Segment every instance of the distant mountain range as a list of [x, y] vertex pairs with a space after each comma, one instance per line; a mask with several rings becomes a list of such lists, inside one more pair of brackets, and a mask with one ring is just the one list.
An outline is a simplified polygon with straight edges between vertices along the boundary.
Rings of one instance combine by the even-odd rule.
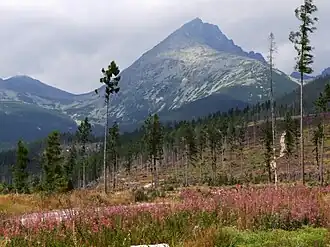
[[[321, 72], [321, 74], [316, 76], [312, 76], [304, 74], [304, 80], [309, 81], [310, 81], [317, 78], [324, 76], [330, 75], [330, 67], [329, 67], [325, 69]], [[301, 75], [300, 72], [292, 72], [290, 76], [290, 77], [294, 79], [299, 80], [301, 79]]]
[[[120, 92], [111, 99], [110, 106], [110, 121], [118, 121], [123, 130], [131, 130], [143, 122], [149, 114], [157, 113], [165, 120], [189, 119], [202, 116], [218, 111], [226, 111], [233, 107], [241, 107], [267, 99], [269, 94], [269, 67], [261, 54], [253, 51], [245, 51], [225, 35], [217, 26], [205, 22], [197, 18], [180, 27], [161, 42], [144, 54], [129, 67], [121, 72]], [[16, 142], [19, 137], [29, 140], [37, 139], [54, 129], [62, 131], [73, 131], [80, 120], [87, 116], [95, 126], [100, 127], [105, 121], [105, 110], [103, 97], [92, 92], [80, 95], [75, 95], [47, 85], [39, 81], [26, 76], [16, 76], [5, 80], [0, 79], [0, 142]], [[274, 76], [274, 91], [276, 98], [294, 91], [298, 86], [296, 80], [280, 71], [275, 69]], [[100, 87], [99, 91], [104, 92], [104, 87]]]

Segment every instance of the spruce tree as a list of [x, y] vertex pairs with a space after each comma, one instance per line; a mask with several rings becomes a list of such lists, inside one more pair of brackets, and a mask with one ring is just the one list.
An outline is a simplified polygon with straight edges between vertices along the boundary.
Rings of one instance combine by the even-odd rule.
[[26, 171], [29, 161], [28, 154], [28, 150], [23, 142], [23, 141], [20, 140], [17, 145], [17, 148], [16, 163], [13, 168], [13, 186], [17, 194], [18, 193], [27, 193], [29, 192], [28, 179], [29, 173], [28, 175], [27, 169]]
[[163, 127], [161, 123], [157, 114], [156, 114], [152, 116], [149, 116], [145, 122], [144, 129], [145, 130], [144, 137], [148, 159], [151, 164], [151, 169], [153, 177], [153, 181], [152, 182], [153, 186], [158, 187], [158, 170], [157, 163], [161, 158], [162, 160], [163, 150]]
[[[68, 183], [68, 190], [72, 190], [75, 186], [74, 185], [75, 182], [73, 178], [75, 168], [77, 168], [77, 151], [75, 145], [72, 145], [69, 151], [69, 154], [67, 160], [65, 161], [64, 168], [64, 172], [66, 179]], [[80, 180], [80, 177], [78, 177], [77, 180]], [[79, 167], [78, 169], [80, 169]]]
[[[103, 165], [104, 187], [104, 192], [108, 194], [107, 181], [107, 144], [108, 128], [109, 108], [110, 96], [119, 92], [120, 88], [118, 86], [121, 77], [119, 75], [120, 71], [118, 66], [116, 65], [115, 61], [112, 61], [108, 67], [107, 69], [102, 68], [101, 73], [102, 71], [103, 77], [100, 78], [100, 82], [105, 85], [105, 94], [106, 114], [105, 118], [106, 118], [105, 124], [104, 135]], [[100, 93], [99, 92], [98, 89], [95, 90], [96, 94]]]
[[48, 192], [57, 191], [61, 191], [66, 189], [67, 183], [66, 179], [64, 175], [64, 170], [62, 164], [63, 158], [61, 154], [60, 137], [59, 132], [55, 131], [48, 135], [47, 146], [45, 150], [45, 163], [43, 164], [44, 176], [44, 189]]
[[91, 130], [91, 125], [89, 122], [88, 118], [86, 117], [81, 123], [78, 128], [77, 134], [79, 142], [81, 146], [81, 150], [82, 162], [82, 174], [83, 188], [87, 187], [86, 186], [86, 144], [90, 141], [92, 129]]
[[303, 123], [303, 92], [304, 78], [304, 74], [310, 74], [314, 71], [311, 66], [313, 62], [313, 56], [311, 53], [313, 48], [310, 44], [310, 40], [309, 36], [316, 30], [315, 24], [318, 20], [318, 18], [312, 15], [317, 11], [317, 7], [313, 4], [313, 0], [304, 0], [303, 4], [295, 10], [295, 16], [301, 23], [299, 27], [299, 31], [295, 32], [291, 32], [289, 36], [289, 40], [294, 44], [294, 47], [298, 54], [296, 59], [297, 63], [295, 68], [300, 72], [300, 136], [300, 163], [302, 170], [302, 175], [303, 185], [305, 182], [305, 176], [304, 153], [304, 146]]

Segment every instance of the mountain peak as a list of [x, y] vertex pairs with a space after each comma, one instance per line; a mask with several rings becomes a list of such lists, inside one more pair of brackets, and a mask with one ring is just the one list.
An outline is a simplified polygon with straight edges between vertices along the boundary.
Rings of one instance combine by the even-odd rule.
[[26, 75], [16, 75], [14, 76], [13, 76], [3, 80], [0, 86], [0, 89], [3, 89], [12, 91], [21, 94], [27, 94], [50, 99], [68, 99], [74, 95], [72, 94], [67, 92], [46, 84], [38, 80]]
[[195, 46], [206, 46], [219, 52], [224, 52], [254, 59], [262, 62], [266, 61], [260, 53], [256, 53], [252, 51], [246, 53], [242, 48], [235, 44], [233, 40], [228, 38], [219, 28], [217, 25], [212, 24], [204, 22], [198, 17], [184, 24], [178, 29], [171, 34], [163, 41], [152, 49], [149, 54], [157, 54], [170, 51], [176, 51], [187, 48]]
[[227, 38], [221, 31], [218, 26], [205, 22], [204, 22], [198, 17], [186, 23], [178, 29], [175, 33], [184, 33], [185, 35], [189, 35], [191, 39], [192, 38], [199, 39], [199, 41], [204, 41], [212, 37], [216, 37], [220, 39]]
[[201, 18], [197, 17], [195, 18], [189, 22], [185, 24], [203, 24], [203, 22]]

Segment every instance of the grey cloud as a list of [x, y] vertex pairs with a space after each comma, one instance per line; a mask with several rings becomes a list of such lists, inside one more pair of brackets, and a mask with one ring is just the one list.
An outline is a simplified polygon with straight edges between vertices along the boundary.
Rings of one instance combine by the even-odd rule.
[[[122, 69], [128, 66], [136, 59], [146, 51], [151, 48], [184, 23], [198, 16], [205, 21], [218, 25], [223, 32], [246, 50], [253, 50], [267, 55], [267, 37], [270, 31], [275, 33], [278, 49], [276, 57], [276, 66], [288, 73], [293, 69], [295, 52], [288, 40], [289, 30], [296, 30], [298, 26], [294, 16], [294, 8], [300, 4], [301, 0], [221, 0], [120, 0], [100, 0], [96, 1], [78, 0], [67, 1], [61, 0], [50, 0], [46, 1], [30, 0], [23, 1], [13, 0], [2, 0], [0, 5], [0, 77], [6, 77], [20, 73], [32, 76], [50, 84], [69, 91], [78, 93], [92, 90], [99, 85], [100, 68], [107, 65], [112, 59], [116, 60]], [[327, 14], [330, 9], [330, 2], [325, 0], [318, 0], [320, 22], [317, 31], [313, 37], [313, 43], [315, 47], [315, 71], [317, 72], [330, 65], [327, 59], [330, 49], [330, 45], [328, 41], [330, 37], [327, 26], [330, 22], [330, 18]]]

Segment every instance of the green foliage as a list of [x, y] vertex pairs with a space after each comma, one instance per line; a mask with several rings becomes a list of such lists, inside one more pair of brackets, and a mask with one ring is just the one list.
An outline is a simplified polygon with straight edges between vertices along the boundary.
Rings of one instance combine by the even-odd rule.
[[77, 134], [78, 140], [81, 146], [81, 150], [80, 151], [82, 159], [81, 158], [82, 168], [82, 172], [83, 188], [85, 188], [86, 184], [86, 156], [85, 158], [86, 152], [86, 144], [90, 141], [91, 137], [91, 131], [92, 133], [91, 125], [89, 122], [88, 118], [86, 117], [83, 122], [82, 121], [80, 125], [78, 128]]
[[6, 194], [10, 192], [11, 192], [12, 188], [12, 186], [6, 183], [0, 183], [0, 194]]
[[[74, 188], [74, 183], [73, 178], [75, 174], [73, 174], [74, 170], [77, 170], [78, 163], [77, 160], [78, 156], [77, 151], [75, 145], [72, 145], [69, 151], [69, 154], [67, 158], [64, 163], [64, 172], [66, 179], [68, 182], [68, 189], [71, 190]], [[79, 179], [81, 178], [76, 178]], [[80, 169], [79, 167], [78, 169]]]
[[294, 45], [295, 50], [296, 50], [298, 55], [296, 59], [297, 60], [296, 69], [301, 73], [301, 77], [303, 81], [303, 74], [312, 74], [313, 70], [310, 65], [313, 63], [313, 56], [311, 52], [313, 48], [310, 44], [310, 40], [309, 35], [316, 30], [315, 24], [318, 20], [318, 17], [313, 17], [313, 13], [317, 11], [317, 7], [313, 4], [313, 0], [304, 0], [304, 4], [303, 4], [298, 8], [295, 11], [296, 18], [301, 22], [299, 29], [299, 31], [290, 33], [289, 39]]
[[33, 193], [37, 193], [43, 191], [42, 182], [39, 177], [40, 176], [32, 175], [30, 178], [31, 192]]
[[[102, 67], [101, 71], [103, 75], [100, 79], [100, 83], [104, 84], [105, 88], [105, 94], [104, 94], [106, 106], [106, 114], [105, 116], [106, 120], [104, 136], [104, 141], [103, 162], [103, 171], [104, 181], [107, 181], [107, 143], [108, 127], [109, 109], [109, 105], [110, 95], [116, 94], [118, 93], [120, 89], [118, 85], [119, 82], [121, 78], [119, 75], [120, 71], [118, 66], [116, 65], [115, 61], [112, 61], [108, 66], [106, 70]], [[107, 182], [105, 182], [104, 185], [104, 192], [107, 193]], [[97, 94], [100, 92], [96, 88], [95, 93]]]
[[61, 154], [62, 150], [60, 145], [59, 134], [56, 130], [48, 136], [47, 145], [44, 155], [44, 162], [43, 166], [44, 174], [43, 186], [45, 191], [50, 192], [59, 190], [62, 191], [67, 186], [67, 182], [64, 175], [64, 170], [62, 164], [63, 158]]
[[158, 197], [163, 197], [165, 196], [165, 192], [160, 190], [154, 189], [148, 189], [140, 188], [134, 191], [133, 190], [134, 201], [137, 202], [148, 202], [152, 201]]
[[[120, 71], [118, 66], [116, 65], [115, 61], [112, 61], [106, 70], [103, 67], [101, 71], [104, 77], [100, 78], [100, 83], [104, 84], [106, 86], [105, 91], [105, 99], [106, 103], [109, 103], [110, 95], [113, 94], [118, 93], [120, 89], [118, 86], [118, 84], [121, 78], [119, 75]], [[99, 93], [97, 89], [94, 91], [98, 94]]]
[[79, 141], [81, 145], [81, 149], [82, 155], [84, 155], [86, 151], [86, 143], [90, 142], [92, 129], [90, 122], [89, 124], [89, 121], [87, 117], [81, 123], [78, 128], [77, 134], [78, 140]]
[[[156, 114], [146, 119], [144, 126], [144, 138], [146, 151], [148, 156], [148, 160], [152, 163], [152, 169], [153, 173], [155, 173], [157, 168], [157, 163], [161, 158], [162, 160], [163, 150], [163, 142], [164, 136], [163, 131], [163, 127], [161, 123], [157, 114]], [[157, 178], [154, 179], [157, 180]]]
[[28, 150], [24, 144], [23, 141], [20, 140], [17, 145], [17, 151], [16, 164], [14, 165], [13, 172], [13, 186], [16, 192], [19, 193], [25, 193], [29, 192], [28, 179], [29, 175], [26, 169], [28, 165], [29, 161], [28, 154]]

